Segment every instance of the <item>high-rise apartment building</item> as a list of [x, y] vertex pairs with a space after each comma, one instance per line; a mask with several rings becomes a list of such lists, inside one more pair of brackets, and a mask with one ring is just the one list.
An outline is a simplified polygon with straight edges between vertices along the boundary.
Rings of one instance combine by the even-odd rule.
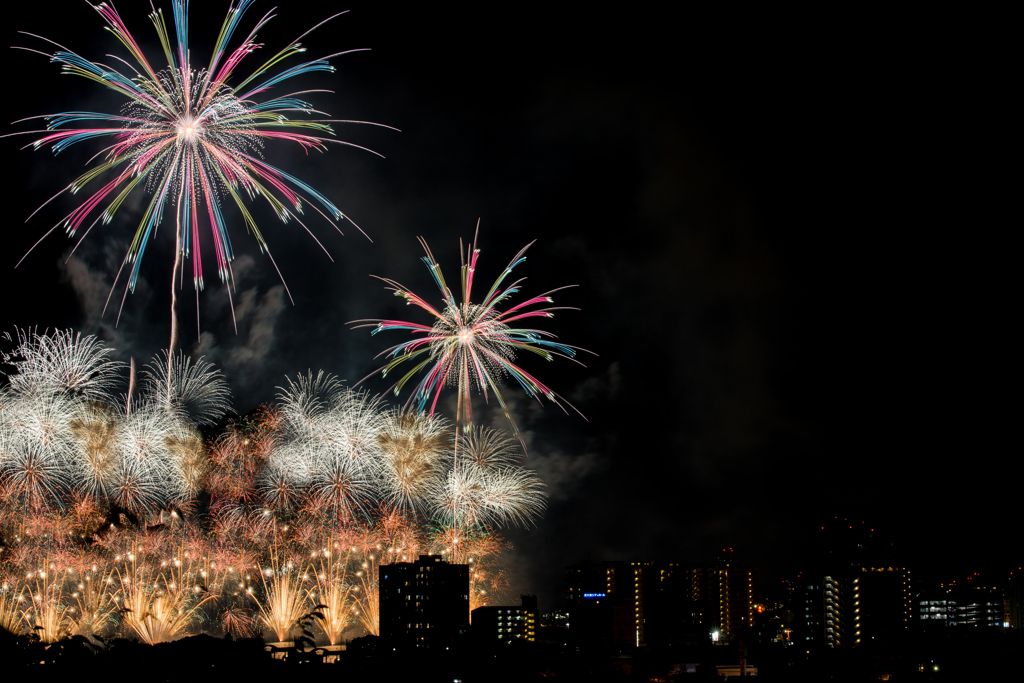
[[802, 573], [792, 583], [792, 601], [790, 606], [794, 614], [794, 645], [808, 649], [821, 647], [825, 645], [824, 587], [822, 579], [815, 573]]
[[653, 562], [621, 562], [583, 563], [566, 568], [566, 598], [571, 641], [593, 645], [601, 642], [607, 647], [621, 648], [656, 643], [706, 642], [714, 630], [725, 640], [753, 623], [756, 611], [756, 570], [733, 567], [727, 555], [714, 567], [689, 567], [675, 563]]
[[440, 555], [421, 555], [417, 562], [386, 565], [379, 567], [379, 612], [381, 637], [397, 645], [433, 649], [446, 647], [457, 637], [469, 629], [469, 584], [468, 565], [447, 563]]
[[909, 630], [914, 612], [913, 597], [910, 570], [900, 567], [866, 567], [854, 578], [851, 586], [852, 594], [851, 608], [852, 616], [853, 644], [889, 641], [901, 638]]
[[569, 620], [569, 640], [577, 647], [583, 649], [616, 649], [635, 646], [640, 642], [641, 632], [637, 625], [637, 606], [642, 600], [642, 595], [634, 586], [632, 569], [623, 562], [588, 563], [569, 566], [565, 571], [566, 589], [565, 597]]
[[472, 627], [477, 642], [483, 645], [494, 644], [512, 645], [535, 642], [539, 625], [539, 616], [536, 596], [521, 595], [521, 606], [488, 606], [480, 607], [472, 611]]
[[1004, 627], [1016, 629], [1024, 628], [1024, 578], [1022, 574], [1024, 568], [1018, 567], [1018, 569], [1010, 572], [1004, 597]]
[[844, 577], [827, 575], [822, 578], [821, 587], [823, 643], [830, 648], [840, 648], [851, 644], [849, 639], [851, 628], [851, 618], [854, 614], [849, 605], [850, 593], [850, 581]]
[[713, 608], [717, 599], [718, 616], [717, 620], [721, 634], [727, 638], [736, 635], [742, 628], [754, 625], [756, 606], [756, 570], [732, 566], [732, 548], [724, 549], [719, 558], [718, 566], [705, 570], [708, 596], [712, 601]]
[[802, 573], [794, 585], [793, 611], [796, 617], [795, 643], [810, 648], [815, 646], [833, 648], [854, 647], [861, 643], [890, 641], [901, 637], [910, 627], [914, 612], [910, 571], [889, 561], [894, 555], [892, 544], [880, 537], [865, 522], [836, 518], [822, 526], [821, 556], [817, 568]]

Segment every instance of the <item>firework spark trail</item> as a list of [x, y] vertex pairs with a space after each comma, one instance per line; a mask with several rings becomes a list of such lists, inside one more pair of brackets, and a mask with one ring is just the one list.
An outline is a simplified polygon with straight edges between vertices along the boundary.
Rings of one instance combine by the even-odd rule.
[[358, 584], [355, 588], [357, 607], [357, 617], [369, 635], [380, 636], [380, 625], [379, 602], [380, 598], [379, 583], [379, 571], [382, 561], [380, 544], [370, 545], [377, 539], [377, 535], [373, 529], [367, 529], [360, 542], [353, 546], [352, 551], [357, 557], [361, 556], [362, 562], [357, 562], [355, 576]]
[[47, 580], [35, 583], [34, 590], [29, 591], [29, 608], [24, 611], [24, 618], [28, 625], [28, 629], [37, 635], [42, 643], [52, 643], [70, 635], [74, 625], [72, 619], [73, 608], [63, 603], [59, 588]]
[[252, 610], [244, 607], [236, 607], [232, 606], [225, 609], [221, 612], [221, 623], [223, 631], [227, 634], [231, 634], [236, 638], [248, 638], [256, 635]]
[[112, 588], [113, 573], [101, 574], [87, 570], [81, 572], [78, 584], [72, 586], [71, 596], [76, 602], [72, 617], [73, 623], [72, 634], [86, 636], [105, 635], [113, 624], [117, 606]]
[[266, 601], [260, 604], [260, 618], [263, 625], [276, 635], [278, 642], [284, 642], [293, 631], [300, 619], [307, 611], [307, 601], [295, 574], [287, 569], [279, 566], [275, 556], [272, 560], [272, 566], [261, 573]]
[[375, 572], [380, 570], [378, 566], [375, 571], [365, 569], [357, 571], [357, 575], [360, 580], [358, 606], [356, 614], [361, 624], [369, 635], [380, 636], [379, 591], [379, 584]]
[[185, 634], [203, 604], [212, 599], [211, 595], [196, 599], [196, 586], [186, 578], [182, 572], [161, 573], [154, 578], [144, 569], [140, 570], [136, 569], [132, 574], [119, 574], [121, 586], [117, 601], [123, 616], [124, 624], [140, 641], [151, 645], [171, 641]]
[[18, 636], [23, 629], [23, 607], [24, 599], [19, 588], [15, 588], [10, 582], [6, 581], [0, 587], [0, 631], [4, 631]]
[[331, 645], [337, 644], [354, 617], [353, 610], [353, 586], [349, 579], [347, 557], [343, 560], [339, 560], [339, 556], [343, 556], [342, 551], [333, 549], [321, 551], [322, 559], [318, 567], [314, 569], [316, 576], [316, 588], [311, 600], [320, 606], [317, 622]]
[[552, 303], [551, 294], [567, 287], [555, 289], [501, 311], [497, 307], [518, 292], [523, 279], [504, 284], [513, 269], [524, 261], [529, 244], [519, 252], [502, 272], [479, 304], [472, 302], [472, 287], [480, 252], [475, 243], [462, 257], [460, 303], [444, 278], [440, 267], [423, 238], [418, 238], [426, 253], [423, 259], [442, 295], [443, 305], [439, 311], [425, 300], [394, 280], [380, 278], [395, 295], [428, 312], [434, 318], [431, 324], [379, 319], [353, 321], [356, 327], [374, 327], [372, 334], [392, 330], [408, 330], [415, 338], [392, 347], [383, 352], [392, 359], [378, 371], [384, 376], [408, 361], [414, 366], [392, 387], [396, 396], [417, 373], [425, 373], [406, 403], [434, 414], [442, 389], [446, 386], [456, 386], [458, 399], [456, 427], [471, 421], [471, 392], [475, 388], [486, 397], [493, 392], [513, 432], [525, 449], [525, 443], [499, 389], [500, 378], [511, 375], [532, 399], [544, 397], [563, 408], [572, 405], [514, 362], [518, 352], [534, 353], [549, 361], [559, 356], [574, 360], [579, 348], [554, 341], [555, 335], [542, 330], [517, 326], [527, 318], [553, 318], [553, 312], [567, 307], [530, 308], [535, 305]]
[[[261, 98], [285, 82], [305, 74], [334, 71], [328, 60], [357, 50], [348, 50], [297, 64], [274, 74], [271, 70], [306, 50], [296, 39], [239, 82], [232, 78], [245, 57], [263, 47], [255, 37], [274, 15], [267, 13], [236, 48], [227, 48], [253, 0], [238, 0], [230, 6], [207, 67], [197, 69], [190, 61], [187, 0], [172, 0], [175, 41], [160, 9], [148, 14], [162, 46], [167, 66], [159, 70], [151, 64], [113, 6], [103, 3], [93, 6], [136, 64], [117, 57], [129, 70], [90, 60], [42, 37], [22, 32], [59, 48], [47, 56], [67, 74], [87, 78], [127, 99], [119, 114], [77, 111], [31, 117], [22, 121], [45, 120], [46, 128], [18, 134], [40, 135], [30, 145], [35, 149], [50, 147], [55, 154], [81, 142], [106, 139], [111, 142], [94, 157], [97, 163], [63, 190], [75, 194], [103, 176], [108, 179], [41, 239], [61, 226], [79, 245], [97, 223], [110, 224], [130, 193], [147, 190], [152, 194], [111, 290], [111, 295], [126, 265], [129, 271], [125, 294], [136, 289], [142, 259], [169, 205], [174, 214], [175, 256], [172, 277], [172, 324], [170, 354], [177, 349], [176, 295], [185, 261], [191, 260], [193, 286], [197, 293], [205, 287], [199, 236], [200, 213], [210, 229], [217, 273], [232, 298], [234, 249], [220, 201], [229, 196], [240, 212], [245, 226], [277, 269], [267, 243], [242, 197], [265, 199], [281, 222], [295, 221], [327, 252], [300, 217], [306, 202], [340, 233], [338, 222], [349, 218], [326, 197], [308, 184], [259, 158], [265, 140], [282, 140], [299, 144], [305, 151], [326, 151], [329, 142], [371, 151], [333, 138], [332, 123], [370, 123], [322, 118], [292, 120], [293, 113], [324, 115], [299, 97], [310, 90]], [[343, 12], [333, 16], [303, 34], [300, 39]]]

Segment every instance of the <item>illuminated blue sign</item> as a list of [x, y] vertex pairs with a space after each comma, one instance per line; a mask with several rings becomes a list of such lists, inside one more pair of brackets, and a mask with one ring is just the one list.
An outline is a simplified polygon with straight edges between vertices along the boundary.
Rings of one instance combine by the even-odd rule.
[[606, 593], [583, 593], [583, 597], [587, 599], [597, 599], [606, 597]]

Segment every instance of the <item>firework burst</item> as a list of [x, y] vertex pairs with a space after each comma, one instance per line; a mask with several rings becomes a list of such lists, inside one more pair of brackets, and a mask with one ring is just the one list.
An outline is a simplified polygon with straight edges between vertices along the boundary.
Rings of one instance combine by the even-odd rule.
[[444, 418], [393, 411], [387, 415], [383, 428], [376, 437], [382, 454], [382, 475], [384, 495], [389, 503], [400, 510], [423, 511], [436, 480], [440, 475], [448, 455], [451, 437]]
[[79, 456], [78, 460], [81, 486], [88, 493], [97, 497], [105, 498], [113, 486], [118, 464], [117, 436], [119, 427], [119, 416], [109, 405], [100, 403], [89, 403], [82, 408], [69, 423], [70, 430], [77, 442]]
[[283, 444], [272, 455], [263, 485], [275, 507], [286, 508], [301, 487], [309, 487], [311, 510], [331, 510], [337, 521], [344, 522], [367, 516], [367, 507], [377, 494], [377, 473], [379, 466], [379, 449], [377, 439], [382, 423], [379, 400], [362, 392], [345, 389], [337, 379], [329, 375], [309, 373], [292, 381], [280, 393], [282, 425], [285, 436]]
[[30, 607], [24, 612], [24, 617], [29, 627], [39, 638], [42, 643], [53, 643], [71, 634], [74, 623], [71, 617], [73, 613], [73, 607], [63, 604], [60, 593], [47, 583], [36, 585], [35, 590], [31, 592]]
[[414, 366], [393, 385], [396, 396], [417, 373], [425, 373], [408, 400], [420, 411], [435, 412], [442, 389], [447, 386], [455, 386], [458, 398], [456, 427], [471, 420], [471, 391], [477, 388], [486, 398], [493, 393], [504, 413], [515, 436], [523, 441], [499, 388], [502, 378], [509, 375], [533, 398], [545, 397], [561, 407], [572, 405], [514, 362], [520, 351], [536, 354], [549, 361], [559, 356], [575, 360], [578, 348], [554, 341], [554, 334], [538, 329], [519, 327], [527, 319], [553, 317], [553, 312], [566, 307], [530, 307], [554, 302], [550, 295], [564, 287], [536, 296], [502, 311], [499, 307], [519, 291], [523, 279], [504, 284], [514, 268], [524, 261], [529, 244], [520, 251], [498, 277], [480, 303], [472, 302], [472, 291], [479, 253], [476, 243], [462, 255], [460, 303], [446, 281], [439, 265], [424, 240], [419, 238], [426, 254], [423, 259], [442, 295], [443, 306], [439, 310], [395, 280], [380, 278], [394, 294], [429, 313], [433, 319], [431, 324], [389, 320], [356, 321], [356, 327], [373, 326], [373, 334], [391, 330], [409, 330], [416, 338], [392, 347], [384, 353], [392, 359], [379, 370], [384, 376], [407, 362]]
[[328, 55], [272, 73], [281, 63], [306, 51], [299, 41], [337, 15], [313, 27], [243, 79], [236, 75], [245, 58], [262, 47], [255, 36], [274, 16], [268, 11], [234, 50], [228, 47], [253, 0], [232, 1], [207, 65], [200, 69], [192, 64], [189, 40], [188, 0], [172, 0], [174, 35], [169, 31], [162, 9], [148, 14], [163, 49], [167, 67], [153, 66], [113, 6], [103, 2], [92, 6], [130, 55], [128, 60], [113, 56], [124, 65], [97, 63], [48, 40], [57, 49], [51, 54], [27, 48], [61, 65], [63, 73], [90, 79], [127, 99], [119, 114], [78, 111], [32, 117], [24, 121], [43, 119], [47, 128], [23, 133], [40, 135], [30, 146], [60, 152], [80, 142], [102, 138], [111, 142], [94, 157], [97, 163], [63, 190], [75, 194], [94, 183], [101, 183], [87, 199], [46, 233], [62, 228], [80, 243], [97, 223], [109, 224], [132, 192], [148, 191], [151, 195], [113, 286], [128, 266], [126, 292], [135, 290], [143, 256], [168, 207], [175, 215], [175, 261], [172, 277], [172, 311], [171, 354], [177, 347], [176, 298], [184, 259], [191, 259], [195, 294], [205, 287], [199, 234], [201, 221], [210, 228], [218, 277], [231, 286], [234, 251], [221, 203], [229, 197], [261, 249], [274, 263], [267, 243], [244, 199], [264, 198], [281, 222], [295, 221], [324, 248], [301, 219], [306, 205], [311, 207], [337, 229], [337, 221], [349, 218], [317, 189], [263, 160], [264, 143], [279, 140], [298, 144], [306, 151], [325, 151], [329, 143], [361, 147], [334, 139], [331, 123], [368, 123], [327, 119], [291, 119], [294, 114], [326, 116], [301, 97], [311, 90], [276, 95], [276, 87], [306, 73], [335, 71], [328, 61], [356, 49]]
[[213, 425], [230, 407], [230, 391], [221, 373], [210, 363], [201, 358], [194, 363], [182, 353], [172, 354], [162, 350], [143, 372], [142, 389], [151, 402], [159, 404], [167, 411], [179, 419], [201, 426]]
[[45, 395], [59, 394], [68, 397], [79, 397], [95, 401], [113, 401], [113, 392], [122, 364], [109, 358], [110, 351], [94, 336], [83, 337], [68, 330], [57, 330], [39, 335], [36, 331], [16, 330], [13, 338], [8, 332], [3, 335], [7, 341], [16, 342], [14, 351], [0, 355], [3, 362], [14, 367], [17, 371], [9, 377], [12, 392], [21, 395], [41, 393]]

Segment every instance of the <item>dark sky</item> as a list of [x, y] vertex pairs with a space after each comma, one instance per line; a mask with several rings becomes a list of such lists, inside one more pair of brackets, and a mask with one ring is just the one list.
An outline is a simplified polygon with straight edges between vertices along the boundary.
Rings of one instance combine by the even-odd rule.
[[[373, 243], [350, 227], [343, 238], [315, 218], [308, 223], [334, 257], [333, 264], [297, 225], [282, 226], [262, 210], [257, 214], [296, 303], [291, 307], [270, 264], [236, 228], [239, 331], [233, 332], [223, 290], [211, 281], [199, 301], [203, 339], [196, 343], [195, 302], [188, 290], [182, 311], [184, 339], [224, 368], [240, 413], [272, 399], [285, 376], [320, 368], [356, 382], [377, 367], [373, 355], [402, 339], [349, 330], [347, 320], [409, 315], [371, 274], [393, 278], [428, 297], [437, 297], [415, 238], [424, 235], [451, 279], [457, 277], [459, 238], [470, 239], [480, 217], [480, 281], [494, 278], [522, 245], [537, 239], [521, 269], [527, 295], [574, 283], [555, 303], [582, 309], [562, 312], [547, 324], [560, 339], [598, 353], [578, 364], [523, 361], [588, 418], [515, 400], [530, 458], [549, 486], [550, 509], [537, 528], [509, 532], [511, 589], [536, 591], [552, 607], [564, 565], [587, 559], [711, 561], [721, 546], [735, 547], [737, 561], [766, 569], [765, 586], [813, 558], [818, 523], [836, 515], [863, 519], [892, 537], [911, 567], [1002, 567], [1019, 561], [1019, 449], [1013, 428], [1020, 363], [1011, 351], [1012, 288], [1005, 206], [1010, 184], [1000, 162], [1006, 131], [976, 54], [946, 20], [833, 14], [752, 16], [695, 12], [670, 18], [647, 11], [586, 12], [497, 6], [457, 12], [438, 7], [395, 8], [373, 3], [336, 20], [307, 39], [311, 57], [360, 46], [373, 49], [335, 59], [336, 75], [316, 74], [301, 85], [336, 91], [310, 97], [335, 117], [388, 123], [403, 132], [350, 125], [338, 127], [338, 138], [376, 149], [385, 159], [340, 146], [323, 155], [268, 144], [266, 159], [309, 181], [357, 221]], [[78, 173], [93, 151], [33, 152], [6, 138], [6, 232], [0, 262], [8, 274], [2, 328], [72, 326], [103, 337], [125, 357], [147, 358], [167, 344], [171, 232], [159, 232], [119, 323], [99, 314], [141, 204], [129, 202], [111, 225], [98, 227], [69, 261], [66, 236], [52, 235], [15, 270], [13, 266], [39, 236], [76, 205], [62, 197], [25, 225], [24, 218]], [[119, 102], [85, 81], [76, 82], [38, 55], [14, 51], [5, 89], [8, 118], [70, 110], [117, 109]], [[41, 8], [5, 22], [8, 44], [45, 48], [16, 29], [42, 34], [93, 59], [120, 49], [85, 3], [68, 3], [59, 16]], [[332, 13], [316, 3], [289, 3], [261, 36], [270, 51]], [[192, 7], [193, 44], [202, 61], [227, 3], [203, 2]], [[147, 49], [155, 46], [144, 3], [124, 1], [117, 8]], [[501, 427], [501, 416], [480, 407], [480, 418]], [[258, 1], [246, 28], [271, 6]]]

